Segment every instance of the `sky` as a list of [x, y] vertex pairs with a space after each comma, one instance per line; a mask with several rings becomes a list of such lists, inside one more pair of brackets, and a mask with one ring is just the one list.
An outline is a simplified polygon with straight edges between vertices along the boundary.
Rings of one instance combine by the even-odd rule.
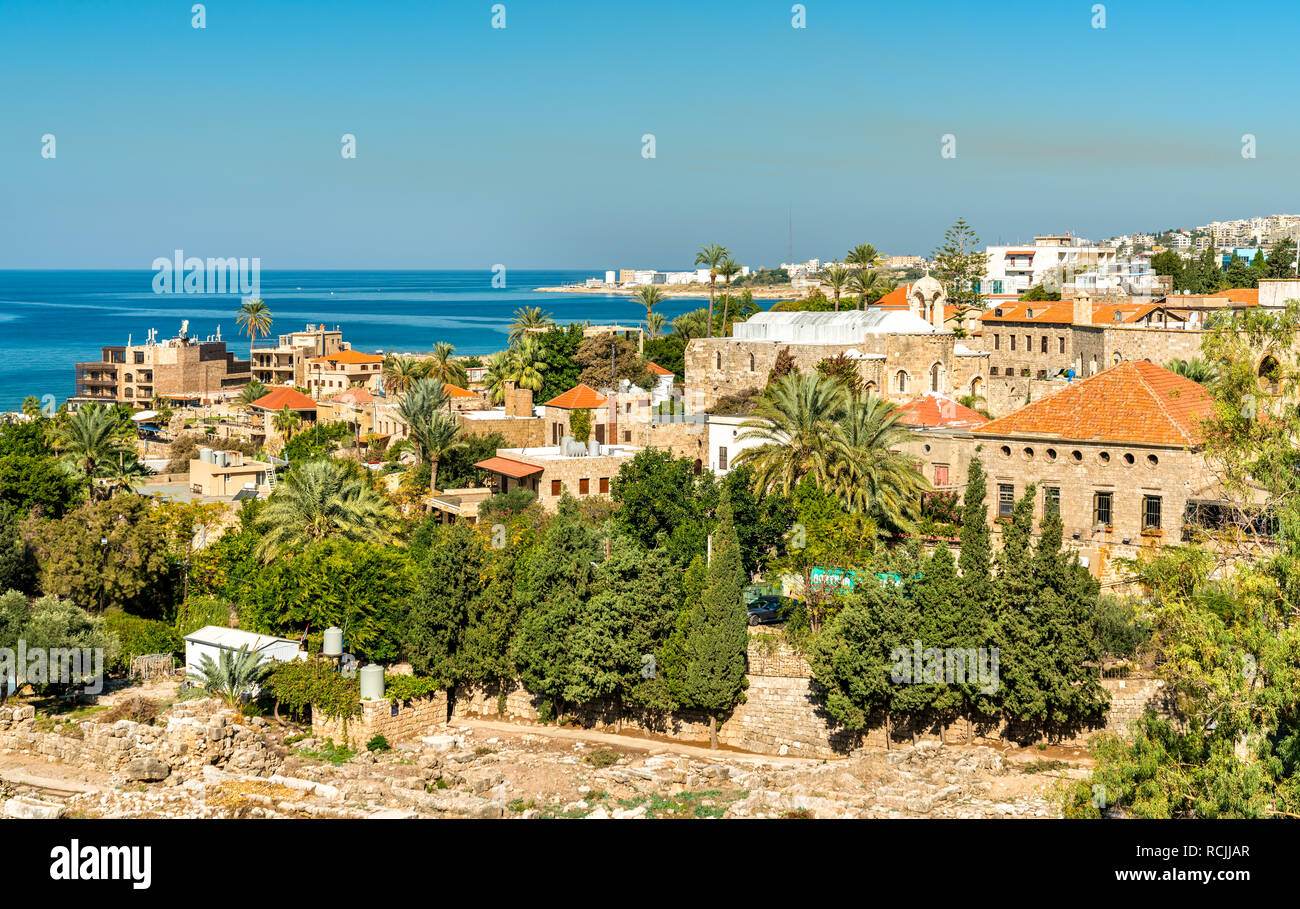
[[[179, 247], [188, 255], [260, 257], [264, 268], [689, 268], [700, 245], [721, 242], [744, 264], [767, 267], [786, 260], [791, 221], [795, 259], [836, 256], [862, 241], [894, 254], [928, 254], [957, 217], [966, 217], [986, 244], [1066, 231], [1091, 238], [1299, 210], [1300, 120], [1293, 115], [1300, 90], [1300, 19], [1287, 3], [1113, 2], [1105, 4], [1103, 29], [1094, 2], [841, 2], [806, 0], [804, 28], [794, 28], [791, 1], [504, 0], [505, 28], [492, 28], [492, 2], [298, 2], [213, 0], [205, 5], [206, 28], [193, 28], [192, 2], [0, 0], [0, 268], [147, 268]], [[343, 134], [355, 135], [356, 158], [341, 156]], [[1255, 136], [1256, 158], [1241, 156], [1246, 134]], [[45, 135], [54, 135], [55, 158], [42, 157]], [[645, 135], [654, 136], [654, 157], [643, 155]]]

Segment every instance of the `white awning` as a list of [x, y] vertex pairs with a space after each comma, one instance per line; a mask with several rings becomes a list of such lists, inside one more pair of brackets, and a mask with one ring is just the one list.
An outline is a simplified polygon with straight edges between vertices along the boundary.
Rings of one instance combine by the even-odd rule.
[[132, 415], [131, 419], [137, 423], [151, 420], [155, 418], [159, 415], [159, 412], [154, 410], [146, 410]]

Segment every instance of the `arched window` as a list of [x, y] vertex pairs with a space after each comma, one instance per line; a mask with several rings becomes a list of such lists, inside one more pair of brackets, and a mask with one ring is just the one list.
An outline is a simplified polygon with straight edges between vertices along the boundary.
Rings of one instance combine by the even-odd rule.
[[1278, 394], [1280, 386], [1281, 368], [1277, 359], [1270, 355], [1263, 358], [1258, 369], [1258, 377], [1270, 394]]
[[984, 382], [981, 377], [977, 376], [971, 380], [970, 387], [970, 394], [974, 397], [981, 397], [982, 395]]
[[1092, 375], [1096, 374], [1097, 370], [1097, 361], [1095, 356], [1090, 359], [1090, 367], [1089, 374]]
[[716, 368], [720, 370], [722, 367], [722, 357], [720, 351], [716, 353]]
[[899, 370], [896, 374], [896, 390], [900, 393], [906, 393], [908, 389], [908, 373], [904, 370]]
[[754, 354], [750, 352], [749, 359], [749, 369], [751, 372], [755, 371], [755, 367], [756, 363]]
[[877, 394], [877, 387], [875, 382], [867, 382], [864, 388], [865, 395], [872, 396]]
[[936, 362], [932, 366], [930, 370], [930, 391], [939, 394], [942, 390], [943, 368], [941, 364]]
[[1119, 365], [1122, 361], [1122, 355], [1118, 352], [1114, 352], [1112, 360], [1112, 365]]

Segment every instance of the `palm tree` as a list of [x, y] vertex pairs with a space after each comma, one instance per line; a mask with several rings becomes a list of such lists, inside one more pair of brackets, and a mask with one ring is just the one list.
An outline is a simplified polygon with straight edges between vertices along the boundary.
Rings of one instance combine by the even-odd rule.
[[646, 310], [647, 322], [653, 313], [654, 306], [664, 301], [666, 298], [662, 291], [656, 286], [652, 285], [645, 285], [640, 288], [635, 295], [635, 298], [643, 304]]
[[80, 471], [87, 480], [93, 480], [103, 465], [112, 463], [125, 450], [130, 431], [129, 425], [125, 425], [117, 408], [107, 409], [94, 402], [77, 409], [58, 429], [54, 439], [54, 448], [62, 454], [66, 462]]
[[522, 337], [530, 333], [550, 328], [555, 325], [553, 317], [539, 307], [533, 307], [525, 306], [515, 311], [514, 320], [509, 327], [508, 340], [512, 345]]
[[256, 380], [252, 380], [242, 388], [236, 399], [236, 403], [243, 408], [248, 409], [253, 403], [266, 395], [269, 391], [266, 385], [261, 382]]
[[491, 355], [487, 359], [487, 369], [484, 381], [489, 390], [490, 402], [495, 405], [504, 403], [505, 382], [513, 380], [513, 365], [511, 353], [507, 351], [502, 351]]
[[435, 378], [426, 377], [418, 380], [412, 385], [399, 404], [397, 410], [397, 415], [407, 426], [411, 437], [421, 449], [420, 454], [423, 459], [423, 440], [436, 415], [449, 400], [442, 383]]
[[654, 313], [652, 312], [647, 314], [646, 323], [648, 333], [651, 339], [657, 338], [663, 331], [668, 322], [667, 318], [661, 313]]
[[865, 295], [875, 288], [876, 281], [875, 273], [871, 272], [871, 279], [867, 280], [866, 275], [879, 259], [879, 253], [873, 245], [868, 243], [862, 243], [849, 250], [844, 259], [845, 264], [856, 266], [856, 274], [851, 282], [852, 286], [859, 291], [858, 309], [865, 309]]
[[833, 290], [834, 310], [838, 312], [842, 293], [850, 278], [851, 272], [842, 266], [836, 265], [829, 268], [822, 278]]
[[21, 407], [21, 412], [25, 415], [31, 417], [41, 416], [42, 411], [41, 402], [36, 396], [28, 395], [23, 400]]
[[286, 442], [293, 438], [293, 434], [298, 431], [298, 427], [302, 425], [302, 417], [298, 416], [298, 411], [291, 409], [287, 403], [282, 410], [277, 410], [271, 420], [271, 424], [280, 435], [284, 436]]
[[707, 330], [706, 337], [712, 337], [712, 328], [714, 304], [714, 295], [718, 266], [729, 257], [729, 250], [717, 244], [711, 244], [701, 248], [695, 258], [695, 265], [708, 267], [710, 271], [710, 279]]
[[872, 270], [859, 270], [852, 275], [849, 282], [849, 286], [858, 296], [857, 307], [860, 311], [866, 308], [868, 295], [879, 288], [880, 278], [879, 272]]
[[263, 662], [262, 654], [249, 651], [248, 645], [242, 645], [238, 651], [222, 650], [216, 662], [207, 653], [201, 656], [194, 679], [242, 716], [245, 706], [252, 698], [272, 666], [269, 660]]
[[761, 488], [789, 493], [804, 475], [812, 475], [819, 484], [825, 486], [831, 474], [835, 424], [846, 413], [847, 395], [842, 384], [814, 373], [805, 375], [793, 373], [780, 378], [758, 399], [754, 412], [754, 418], [743, 423], [736, 441], [759, 440], [764, 444], [744, 450], [737, 455], [735, 464], [751, 463], [755, 471], [755, 484]]
[[133, 489], [137, 483], [141, 482], [153, 474], [134, 452], [119, 451], [117, 461], [109, 460], [102, 463], [98, 470], [99, 476], [105, 479], [104, 486], [111, 496], [117, 492]]
[[255, 553], [267, 563], [282, 551], [301, 549], [308, 544], [331, 537], [360, 542], [383, 542], [387, 537], [388, 526], [393, 516], [392, 508], [375, 490], [365, 483], [344, 463], [326, 458], [296, 464], [269, 499], [257, 518], [257, 527], [264, 532]]
[[236, 322], [250, 338], [250, 368], [252, 363], [255, 338], [268, 336], [273, 323], [272, 314], [264, 302], [259, 299], [246, 301], [239, 307]]
[[431, 469], [430, 482], [430, 493], [437, 493], [437, 479], [439, 464], [450, 454], [465, 448], [467, 444], [466, 440], [459, 438], [460, 426], [455, 417], [437, 412], [424, 431], [424, 436], [421, 440], [421, 447], [425, 457], [429, 460]]
[[466, 368], [453, 359], [455, 347], [447, 342], [438, 342], [434, 347], [432, 358], [426, 362], [428, 375], [446, 384], [464, 387], [468, 386], [468, 378]]
[[538, 338], [534, 336], [525, 336], [511, 349], [511, 377], [519, 387], [529, 389], [536, 393], [541, 391], [545, 384], [544, 373], [547, 367], [547, 352]]
[[407, 392], [415, 382], [429, 374], [429, 362], [409, 357], [396, 355], [388, 357], [384, 362], [382, 367], [384, 392], [397, 396]]
[[1214, 365], [1199, 357], [1194, 357], [1188, 360], [1174, 359], [1165, 365], [1165, 369], [1205, 386], [1211, 386], [1218, 378], [1217, 371]]
[[679, 316], [672, 321], [673, 330], [686, 342], [705, 335], [708, 324], [705, 311], [702, 309], [689, 312]]
[[719, 264], [717, 271], [718, 275], [724, 278], [725, 284], [723, 299], [723, 308], [721, 330], [721, 335], [726, 336], [727, 322], [730, 300], [730, 288], [731, 280], [742, 271], [741, 266], [729, 257]]
[[878, 526], [894, 532], [909, 530], [918, 513], [921, 493], [930, 487], [917, 467], [917, 460], [897, 450], [916, 436], [900, 421], [901, 414], [894, 405], [878, 397], [869, 395], [850, 402], [846, 414], [834, 427], [829, 487], [837, 494], [849, 512], [870, 516]]

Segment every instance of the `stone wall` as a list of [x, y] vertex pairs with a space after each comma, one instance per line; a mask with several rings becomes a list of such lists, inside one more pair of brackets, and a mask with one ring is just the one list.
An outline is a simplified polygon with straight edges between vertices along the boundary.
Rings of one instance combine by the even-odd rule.
[[[776, 633], [752, 631], [748, 653], [748, 686], [745, 699], [717, 729], [720, 745], [756, 753], [825, 758], [840, 757], [858, 748], [885, 749], [885, 730], [881, 726], [856, 735], [838, 729], [820, 703], [808, 662]], [[540, 699], [513, 682], [504, 686], [461, 686], [454, 692], [450, 717], [507, 716], [537, 722]], [[1149, 705], [1165, 716], [1171, 715], [1160, 681], [1151, 679], [1102, 680], [1113, 701], [1104, 728], [1081, 732], [1069, 741], [1081, 744], [1098, 731], [1123, 732]], [[624, 712], [622, 727], [698, 743], [708, 741], [708, 717], [686, 711], [667, 716]], [[1002, 729], [971, 729], [963, 720], [943, 730], [943, 740], [954, 743], [1001, 741]], [[609, 726], [619, 719], [612, 704], [602, 702], [588, 705], [573, 718], [585, 727]], [[938, 728], [917, 729], [918, 739], [938, 739]], [[894, 742], [910, 742], [912, 730], [894, 729]]]
[[498, 419], [474, 418], [458, 414], [458, 422], [464, 434], [484, 436], [496, 433], [505, 438], [501, 448], [522, 448], [539, 447], [545, 444], [545, 430], [544, 421], [540, 418], [523, 418], [502, 416]]
[[387, 698], [363, 701], [361, 716], [348, 719], [345, 723], [341, 717], [325, 715], [312, 709], [312, 737], [319, 739], [332, 739], [337, 745], [347, 741], [363, 746], [376, 735], [382, 735], [390, 742], [407, 741], [427, 735], [431, 727], [445, 723], [448, 718], [448, 700], [446, 691], [440, 691], [428, 696], [401, 701]]
[[[20, 751], [44, 755], [65, 764], [104, 771], [137, 779], [161, 779], [182, 768], [197, 772], [209, 765], [242, 774], [264, 776], [277, 772], [283, 760], [266, 741], [259, 726], [234, 722], [230, 711], [206, 712], [199, 701], [194, 708], [174, 709], [160, 719], [165, 725], [140, 724], [126, 719], [109, 724], [90, 721], [78, 723], [63, 732], [45, 731], [38, 728], [33, 706], [0, 707], [0, 751]], [[251, 723], [260, 725], [262, 721], [254, 718]]]

